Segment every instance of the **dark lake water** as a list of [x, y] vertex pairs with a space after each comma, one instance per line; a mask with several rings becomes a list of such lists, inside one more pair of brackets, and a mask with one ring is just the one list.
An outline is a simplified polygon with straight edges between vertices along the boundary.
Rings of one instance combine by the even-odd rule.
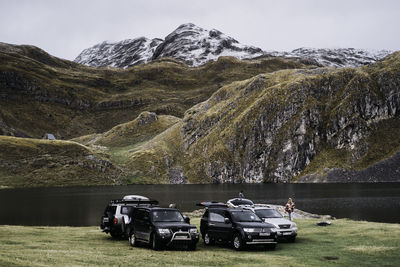
[[400, 183], [377, 183], [375, 184], [252, 184], [188, 185], [146, 185], [87, 187], [9, 189], [0, 189], [0, 224], [25, 225], [61, 225], [80, 226], [99, 225], [99, 221], [103, 211], [110, 199], [117, 199], [129, 194], [139, 194], [158, 200], [162, 206], [166, 206], [170, 203], [176, 203], [180, 211], [191, 211], [197, 209], [196, 203], [207, 200], [224, 201], [237, 196], [239, 191], [243, 190], [246, 197], [257, 203], [267, 203], [284, 205], [289, 197], [293, 197], [297, 208], [308, 212], [320, 214], [329, 214], [338, 218], [347, 218], [380, 222], [400, 223]]

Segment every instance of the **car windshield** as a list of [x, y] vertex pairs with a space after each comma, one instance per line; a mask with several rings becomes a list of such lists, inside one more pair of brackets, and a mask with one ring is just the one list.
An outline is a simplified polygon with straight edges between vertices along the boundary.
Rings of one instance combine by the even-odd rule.
[[259, 209], [261, 210], [256, 210], [255, 213], [261, 218], [281, 218], [283, 217], [279, 212], [274, 209]]
[[184, 219], [180, 212], [175, 210], [159, 210], [157, 211], [153, 211], [152, 214], [154, 223], [155, 222], [184, 222]]
[[251, 211], [248, 211], [244, 210], [242, 211], [234, 211], [230, 214], [232, 214], [232, 220], [235, 222], [261, 222], [261, 220], [256, 214]]

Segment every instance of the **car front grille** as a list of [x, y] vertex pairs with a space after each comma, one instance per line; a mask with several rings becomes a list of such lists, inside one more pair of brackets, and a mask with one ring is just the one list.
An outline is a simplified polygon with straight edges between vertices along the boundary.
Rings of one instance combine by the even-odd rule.
[[179, 227], [181, 228], [173, 227], [175, 228], [171, 228], [171, 229], [173, 233], [178, 232], [188, 232], [189, 230], [190, 229], [183, 227]]
[[283, 229], [289, 229], [290, 228], [290, 224], [283, 224], [278, 226], [280, 227], [278, 228]]

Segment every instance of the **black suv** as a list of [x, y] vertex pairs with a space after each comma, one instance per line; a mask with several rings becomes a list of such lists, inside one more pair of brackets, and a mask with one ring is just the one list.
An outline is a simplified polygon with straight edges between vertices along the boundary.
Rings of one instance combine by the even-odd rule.
[[166, 247], [177, 245], [185, 246], [189, 250], [196, 250], [196, 245], [199, 239], [199, 233], [196, 226], [190, 224], [190, 219], [187, 217], [182, 215], [178, 209], [172, 208], [150, 207], [133, 208], [132, 216], [132, 220], [129, 226], [129, 242], [131, 246], [136, 246], [140, 242], [150, 244], [153, 249], [156, 250], [162, 249]]
[[145, 206], [151, 206], [159, 203], [155, 200], [151, 200], [146, 197], [135, 195], [129, 195], [119, 200], [111, 200], [109, 204], [106, 207], [103, 215], [101, 218], [100, 227], [105, 233], [109, 233], [113, 237], [126, 237], [128, 230], [126, 226], [130, 223], [131, 219], [130, 215], [134, 207]]
[[216, 207], [210, 206], [205, 212], [201, 219], [200, 229], [205, 245], [211, 245], [216, 242], [222, 242], [231, 243], [236, 250], [240, 250], [244, 248], [248, 245], [263, 245], [269, 249], [275, 249], [277, 242], [277, 235], [276, 230], [273, 225], [263, 222], [256, 214], [249, 210], [238, 208]]

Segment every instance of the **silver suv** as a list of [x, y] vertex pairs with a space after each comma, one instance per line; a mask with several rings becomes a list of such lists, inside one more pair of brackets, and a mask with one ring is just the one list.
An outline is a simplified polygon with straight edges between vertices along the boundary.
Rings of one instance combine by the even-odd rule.
[[131, 221], [130, 215], [134, 207], [143, 206], [148, 206], [158, 204], [158, 202], [150, 199], [146, 197], [137, 195], [128, 195], [119, 200], [111, 200], [107, 206], [101, 219], [100, 227], [105, 233], [109, 233], [113, 237], [126, 237], [128, 229], [127, 228]]
[[273, 208], [267, 205], [260, 204], [256, 204], [252, 206], [242, 206], [242, 208], [250, 210], [257, 214], [263, 221], [272, 224], [276, 227], [279, 240], [280, 239], [284, 239], [290, 242], [294, 242], [296, 238], [298, 230], [296, 223], [292, 221], [285, 219], [283, 215]]

